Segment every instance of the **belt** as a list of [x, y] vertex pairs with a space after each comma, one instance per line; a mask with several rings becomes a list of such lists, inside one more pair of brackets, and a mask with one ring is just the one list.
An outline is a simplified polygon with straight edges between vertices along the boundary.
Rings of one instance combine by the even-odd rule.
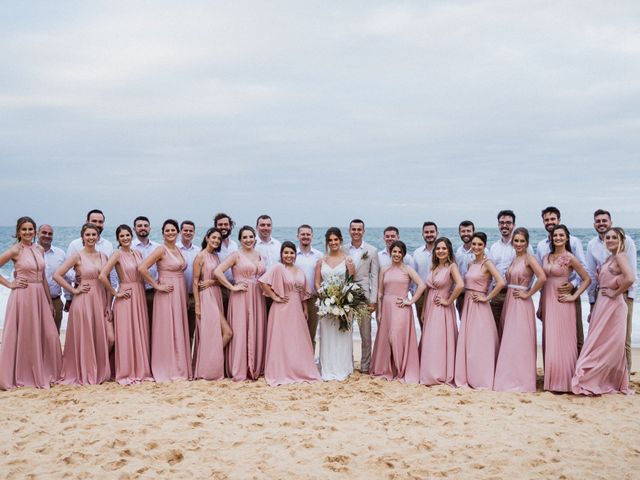
[[528, 290], [528, 288], [526, 286], [514, 284], [510, 284], [506, 286], [508, 287], [506, 288], [510, 288], [520, 290]]
[[60, 299], [61, 295], [59, 295], [57, 296], [51, 297], [52, 302], [54, 300]]

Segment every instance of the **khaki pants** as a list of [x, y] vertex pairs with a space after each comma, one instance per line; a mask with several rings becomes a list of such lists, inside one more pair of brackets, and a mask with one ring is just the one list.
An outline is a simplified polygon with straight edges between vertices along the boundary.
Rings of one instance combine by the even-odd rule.
[[492, 300], [491, 298], [490, 304], [496, 326], [498, 333], [499, 338], [501, 338], [502, 332], [500, 327], [501, 323], [500, 320], [507, 292], [507, 288], [503, 288]]
[[626, 303], [628, 307], [627, 322], [626, 334], [625, 345], [625, 350], [629, 374], [631, 374], [632, 358], [631, 341], [632, 331], [633, 309], [633, 299], [628, 297], [628, 293], [624, 292], [624, 298]]
[[318, 322], [317, 307], [315, 306], [315, 302], [317, 298], [314, 294], [313, 296], [306, 300], [307, 309], [308, 315], [307, 322], [310, 338], [315, 352], [316, 341], [315, 343]]
[[61, 324], [63, 313], [63, 303], [59, 295], [58, 297], [52, 298], [52, 302], [54, 309], [54, 320], [58, 333], [60, 333]]
[[372, 341], [371, 336], [371, 322], [372, 320], [370, 315], [366, 315], [365, 318], [359, 320], [358, 322], [361, 339], [361, 367], [360, 369], [362, 373], [369, 373], [369, 370], [371, 358]]

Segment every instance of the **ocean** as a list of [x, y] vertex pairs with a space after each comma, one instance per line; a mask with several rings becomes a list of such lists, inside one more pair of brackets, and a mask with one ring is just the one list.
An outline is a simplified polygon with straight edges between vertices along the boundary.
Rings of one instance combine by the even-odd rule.
[[[80, 226], [62, 226], [54, 228], [54, 244], [65, 251], [70, 242], [79, 236]], [[401, 240], [405, 242], [410, 253], [424, 243], [421, 234], [421, 227], [400, 228]], [[380, 249], [384, 247], [383, 236], [384, 228], [368, 227], [365, 234], [365, 241]], [[14, 227], [1, 226], [0, 231], [0, 251], [5, 251], [15, 241], [13, 237], [15, 231]], [[274, 227], [273, 236], [280, 240], [291, 240], [296, 243], [296, 227]], [[640, 305], [634, 305], [632, 345], [640, 347]], [[595, 234], [593, 228], [571, 228], [571, 233], [582, 241], [584, 247]], [[3, 325], [7, 301], [9, 296], [10, 290], [0, 286], [0, 329]], [[440, 235], [450, 238], [455, 250], [461, 243], [456, 228], [441, 228]], [[328, 227], [315, 227], [314, 247], [324, 252], [324, 233]], [[534, 249], [538, 242], [546, 236], [546, 231], [542, 228], [529, 228], [531, 244]], [[487, 233], [489, 245], [499, 238], [499, 233], [496, 227], [476, 229]], [[586, 318], [589, 307], [587, 295], [582, 294], [582, 305], [585, 334], [588, 329]], [[108, 225], [103, 233], [103, 237], [108, 239], [115, 245], [115, 228]], [[0, 272], [6, 279], [10, 277], [12, 269], [12, 261], [0, 268]], [[640, 229], [626, 229], [627, 234], [631, 236], [636, 242], [637, 247], [640, 240]], [[196, 229], [196, 243], [200, 243], [202, 237], [208, 226], [201, 226]], [[162, 242], [159, 226], [151, 234], [151, 239]], [[340, 227], [346, 242], [348, 241], [347, 227]], [[538, 321], [538, 341], [540, 342], [541, 326]], [[537, 306], [539, 295], [535, 295], [534, 300]], [[63, 329], [66, 324], [66, 313], [63, 322]], [[354, 333], [357, 337], [358, 333], [356, 326]], [[419, 334], [419, 325], [416, 325]], [[640, 297], [637, 293], [636, 300]], [[373, 327], [375, 333], [375, 321]]]

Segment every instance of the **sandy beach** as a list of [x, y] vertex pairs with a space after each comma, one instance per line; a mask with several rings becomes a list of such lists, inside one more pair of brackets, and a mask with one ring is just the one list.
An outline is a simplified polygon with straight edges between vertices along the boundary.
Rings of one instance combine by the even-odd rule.
[[[58, 386], [49, 390], [23, 389], [0, 393], [1, 424], [0, 467], [3, 478], [202, 478], [231, 479], [264, 478], [567, 478], [637, 478], [640, 470], [640, 396], [613, 395], [591, 398], [548, 393], [522, 394], [404, 385], [355, 374], [348, 381], [269, 387], [262, 381], [247, 383], [195, 381], [122, 387], [113, 383], [86, 387]], [[640, 394], [640, 378], [637, 372], [632, 375], [634, 390]], [[635, 365], [640, 366], [640, 350], [634, 349]]]

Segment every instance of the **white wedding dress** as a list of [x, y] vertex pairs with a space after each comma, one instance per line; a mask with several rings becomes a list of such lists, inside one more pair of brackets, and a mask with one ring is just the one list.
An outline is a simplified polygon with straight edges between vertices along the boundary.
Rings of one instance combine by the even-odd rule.
[[[319, 319], [319, 355], [321, 376], [323, 380], [343, 380], [353, 373], [353, 347], [352, 330], [344, 331], [339, 331], [339, 323], [335, 318], [326, 316]], [[323, 281], [332, 276], [339, 276], [344, 279], [346, 271], [346, 266], [344, 261], [332, 269], [326, 262], [322, 261], [321, 270], [321, 277]]]

